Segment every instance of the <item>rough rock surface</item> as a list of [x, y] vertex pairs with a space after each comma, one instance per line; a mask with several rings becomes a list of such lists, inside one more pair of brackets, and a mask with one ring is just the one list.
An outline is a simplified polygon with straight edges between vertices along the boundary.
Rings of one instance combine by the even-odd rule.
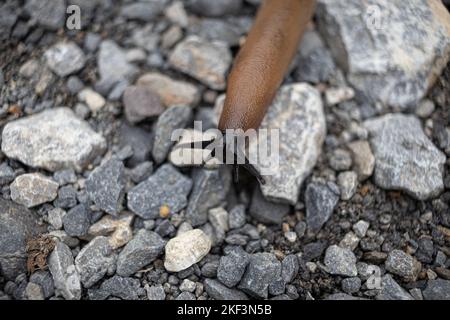
[[61, 42], [63, 43], [58, 43], [46, 51], [45, 54], [49, 68], [57, 74], [58, 76], [63, 77], [67, 76], [80, 70], [84, 67], [86, 60], [85, 56], [83, 52], [76, 44], [72, 42], [65, 43]]
[[354, 0], [343, 3], [332, 0], [319, 0], [317, 7], [318, 27], [325, 39], [337, 63], [349, 74], [348, 79], [355, 88], [374, 101], [378, 101], [390, 106], [406, 107], [414, 104], [424, 97], [427, 91], [450, 58], [450, 15], [439, 1], [431, 1], [415, 0], [406, 2], [399, 0], [385, 2], [381, 5], [377, 0], [363, 1]]
[[72, 110], [65, 108], [55, 108], [57, 109], [47, 110], [35, 115], [30, 116], [10, 122], [4, 128], [2, 134], [2, 150], [7, 156], [18, 160], [29, 166], [43, 168], [52, 171], [56, 171], [69, 166], [79, 171], [88, 164], [93, 158], [105, 151], [106, 143], [103, 137], [92, 130], [88, 124], [76, 117]]
[[21, 204], [29, 208], [44, 203], [52, 201], [56, 198], [59, 185], [51, 179], [36, 173], [24, 174], [17, 177], [11, 185], [11, 199], [17, 203]]
[[320, 183], [310, 183], [307, 187], [305, 193], [305, 198], [306, 212], [307, 216], [306, 219], [308, 227], [311, 231], [316, 232], [320, 230], [325, 223], [329, 220], [338, 201], [339, 197], [334, 190], [330, 189], [326, 184]]
[[371, 142], [376, 161], [375, 168], [375, 183], [382, 188], [392, 190], [401, 190], [406, 192], [417, 199], [424, 200], [437, 195], [443, 190], [443, 167], [447, 157], [438, 149], [433, 144], [423, 132], [420, 122], [417, 118], [411, 115], [393, 114], [388, 114], [381, 117], [366, 121], [365, 125], [372, 137]]
[[[296, 203], [302, 183], [309, 174], [314, 166], [321, 151], [321, 147], [325, 137], [326, 127], [322, 103], [319, 92], [308, 84], [297, 83], [281, 87], [274, 101], [270, 107], [259, 129], [269, 129], [268, 142], [271, 138], [270, 128], [279, 130], [279, 156], [278, 167], [272, 174], [265, 177], [267, 183], [262, 186], [262, 192], [267, 199], [292, 204]], [[255, 152], [256, 144], [252, 144], [250, 152]], [[261, 164], [256, 164], [259, 169]]]

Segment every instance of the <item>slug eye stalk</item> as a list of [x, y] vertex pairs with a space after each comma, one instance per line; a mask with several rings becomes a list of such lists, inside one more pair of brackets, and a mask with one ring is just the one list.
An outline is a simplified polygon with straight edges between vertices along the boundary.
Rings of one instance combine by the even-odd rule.
[[189, 142], [176, 145], [174, 149], [194, 150], [208, 150], [209, 152], [205, 159], [203, 159], [202, 166], [214, 159], [217, 159], [220, 165], [233, 165], [233, 181], [238, 184], [239, 181], [239, 171], [240, 167], [244, 168], [262, 184], [265, 184], [265, 179], [259, 172], [254, 165], [250, 162], [248, 157], [246, 155], [245, 148], [246, 147], [236, 142], [239, 140], [237, 135], [224, 134], [205, 140]]

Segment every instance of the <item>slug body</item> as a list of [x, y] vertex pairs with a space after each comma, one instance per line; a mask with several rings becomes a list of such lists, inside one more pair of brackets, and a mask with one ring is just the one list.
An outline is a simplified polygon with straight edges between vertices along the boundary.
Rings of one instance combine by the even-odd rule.
[[224, 106], [219, 122], [219, 129], [223, 131], [227, 129], [257, 129], [261, 123], [267, 110], [273, 99], [295, 54], [300, 40], [313, 13], [315, 5], [315, 0], [265, 0], [259, 10], [254, 23], [243, 46], [239, 52], [229, 75]]

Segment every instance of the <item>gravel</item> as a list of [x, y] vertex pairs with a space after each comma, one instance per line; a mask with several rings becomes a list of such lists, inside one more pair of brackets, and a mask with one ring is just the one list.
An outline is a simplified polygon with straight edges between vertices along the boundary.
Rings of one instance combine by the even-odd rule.
[[206, 279], [204, 282], [204, 287], [209, 296], [217, 300], [249, 300], [245, 293], [235, 289], [231, 289], [223, 285], [219, 282], [215, 280], [211, 279]]
[[310, 183], [307, 187], [305, 192], [305, 196], [306, 214], [307, 214], [306, 221], [309, 229], [314, 232], [318, 232], [322, 227], [330, 218], [337, 203], [338, 203], [339, 197], [328, 185], [321, 183]]
[[448, 280], [438, 279], [436, 280], [429, 280], [426, 287], [423, 291], [423, 295], [425, 300], [450, 300], [450, 281]]
[[407, 281], [415, 281], [421, 269], [421, 265], [415, 258], [401, 250], [392, 250], [388, 255], [385, 264], [386, 270], [403, 278]]
[[130, 123], [136, 123], [151, 117], [159, 116], [164, 110], [160, 100], [159, 96], [146, 87], [142, 86], [130, 86], [125, 89], [123, 96], [123, 101], [125, 109], [125, 115], [127, 119]]
[[71, 42], [66, 43], [62, 42], [58, 43], [47, 50], [44, 55], [46, 59], [48, 67], [60, 77], [64, 77], [77, 72], [81, 70], [84, 66], [86, 62], [86, 58], [83, 52], [75, 43]]
[[352, 251], [348, 249], [342, 248], [336, 245], [331, 245], [333, 246], [328, 247], [325, 253], [324, 262], [325, 265], [328, 269], [329, 273], [335, 275], [339, 275], [351, 277], [355, 277], [357, 274], [356, 262], [356, 258]]
[[234, 250], [225, 256], [221, 257], [218, 268], [217, 273], [217, 279], [222, 283], [230, 288], [236, 286], [240, 281], [250, 260], [249, 254], [244, 251], [240, 248], [236, 249], [238, 250]]
[[62, 219], [64, 230], [68, 235], [73, 236], [85, 236], [91, 224], [91, 213], [87, 207], [83, 204], [80, 204], [71, 209], [64, 215]]
[[25, 174], [18, 176], [10, 186], [11, 192], [11, 199], [17, 203], [25, 206], [29, 208], [54, 200], [57, 195], [59, 185], [51, 179], [40, 174], [35, 173], [31, 174]]

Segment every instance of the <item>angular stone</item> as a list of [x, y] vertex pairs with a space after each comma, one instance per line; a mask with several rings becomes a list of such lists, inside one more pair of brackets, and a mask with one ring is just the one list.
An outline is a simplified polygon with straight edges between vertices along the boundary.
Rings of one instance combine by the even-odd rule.
[[225, 199], [229, 189], [231, 181], [230, 171], [225, 168], [211, 170], [195, 168], [192, 175], [193, 181], [193, 186], [191, 194], [190, 194], [188, 206], [186, 210], [186, 219], [195, 227], [204, 224], [207, 220], [208, 210], [222, 203]]
[[281, 263], [276, 259], [275, 255], [268, 253], [258, 253], [251, 255], [249, 264], [241, 281], [238, 287], [240, 289], [256, 298], [265, 299], [268, 297], [269, 289], [270, 285], [281, 277]]
[[250, 260], [249, 254], [239, 247], [239, 249], [231, 251], [230, 253], [225, 256], [221, 257], [218, 268], [217, 273], [217, 277], [220, 282], [231, 288], [237, 285], [240, 281]]
[[39, 285], [42, 289], [43, 294], [44, 298], [48, 298], [54, 295], [55, 291], [55, 287], [53, 279], [51, 273], [48, 271], [35, 271], [30, 277], [30, 283], [34, 283]]
[[330, 274], [346, 276], [353, 277], [357, 275], [356, 260], [355, 256], [351, 250], [332, 245], [327, 249], [325, 253], [324, 264], [328, 269]]
[[166, 295], [164, 289], [162, 285], [157, 285], [153, 286], [146, 288], [148, 301], [149, 300], [165, 300]]
[[73, 42], [60, 42], [47, 49], [44, 55], [46, 59], [48, 65], [50, 69], [56, 73], [59, 77], [64, 77], [77, 72], [83, 68], [86, 62], [85, 56], [82, 50]]
[[335, 150], [334, 150], [330, 157], [329, 161], [331, 168], [335, 170], [336, 171], [342, 171], [350, 169], [352, 162], [351, 156], [348, 151], [341, 149], [337, 149]]
[[237, 205], [231, 209], [229, 213], [229, 227], [230, 229], [234, 229], [242, 227], [246, 222], [246, 209], [244, 205]]
[[118, 298], [125, 300], [138, 300], [140, 296], [145, 295], [145, 291], [141, 286], [139, 279], [132, 278], [122, 277], [116, 275], [104, 281], [101, 285], [99, 289], [91, 289], [89, 292], [90, 299], [97, 300], [103, 300], [109, 297], [113, 297]]
[[423, 295], [426, 301], [427, 300], [450, 300], [450, 280], [437, 279], [435, 280], [429, 280], [427, 283], [427, 287], [423, 291]]
[[421, 269], [421, 265], [415, 258], [401, 250], [392, 250], [388, 255], [387, 260], [386, 258], [385, 264], [386, 270], [394, 274], [401, 276], [406, 281], [415, 281]]
[[70, 167], [80, 171], [94, 158], [103, 153], [106, 148], [106, 142], [104, 138], [91, 129], [88, 123], [83, 121], [76, 117], [72, 110], [68, 108], [62, 107], [43, 111], [37, 114], [25, 117], [8, 123], [4, 128], [2, 134], [2, 150], [8, 157], [16, 159], [31, 167], [37, 167], [46, 169], [50, 171], [56, 171], [66, 167]]
[[59, 185], [51, 179], [39, 173], [31, 173], [29, 174], [25, 174], [18, 176], [10, 186], [12, 200], [29, 208], [54, 200], [56, 198]]
[[25, 9], [30, 16], [37, 21], [37, 23], [41, 26], [51, 30], [56, 30], [59, 28], [63, 27], [65, 21], [66, 5], [64, 0], [27, 0], [25, 5]]
[[196, 36], [191, 35], [176, 46], [169, 57], [169, 63], [175, 68], [193, 77], [213, 89], [218, 90], [224, 90], [226, 85], [225, 80], [226, 74], [231, 64], [232, 58], [231, 52], [226, 44], [221, 42], [215, 41], [210, 42]]
[[248, 298], [244, 293], [240, 291], [235, 289], [231, 289], [223, 285], [219, 282], [215, 280], [211, 279], [205, 279], [204, 284], [205, 291], [207, 292], [210, 297], [216, 300], [248, 300]]
[[253, 193], [251, 204], [249, 211], [250, 215], [260, 222], [268, 224], [281, 224], [285, 216], [289, 213], [290, 209], [289, 205], [276, 203], [267, 200], [263, 195], [258, 187], [256, 187]]
[[437, 196], [444, 188], [443, 179], [443, 169], [446, 158], [444, 154], [438, 149], [433, 144], [423, 132], [420, 121], [414, 116], [399, 114], [388, 114], [377, 118], [366, 121], [365, 126], [369, 131], [372, 137], [371, 142], [376, 161], [375, 172], [375, 182], [380, 188], [391, 190], [402, 190], [417, 199], [424, 200]]
[[313, 182], [308, 185], [305, 192], [305, 196], [306, 214], [307, 214], [306, 221], [309, 229], [314, 232], [318, 232], [322, 227], [330, 218], [339, 199], [339, 196], [325, 184]]
[[158, 1], [153, 1], [135, 2], [123, 5], [121, 9], [120, 14], [127, 19], [132, 20], [137, 20], [147, 22], [154, 20], [163, 10], [164, 6], [167, 1], [163, 0], [156, 0]]
[[133, 155], [126, 161], [127, 167], [133, 167], [149, 159], [153, 145], [153, 137], [152, 133], [145, 130], [139, 127], [135, 126], [131, 126], [124, 122], [119, 130], [119, 136], [120, 146], [123, 147], [131, 146], [133, 151]]
[[26, 247], [27, 241], [45, 231], [45, 227], [38, 225], [38, 216], [30, 211], [26, 207], [16, 204], [10, 200], [6, 200], [0, 197], [0, 267], [2, 274], [5, 278], [14, 280], [17, 275], [26, 272], [26, 259], [27, 261]]
[[88, 230], [88, 234], [94, 236], [109, 236], [109, 241], [112, 248], [116, 249], [121, 247], [128, 243], [133, 237], [132, 231], [130, 225], [132, 223], [134, 216], [130, 213], [125, 212], [115, 217], [109, 215], [105, 216], [94, 224], [90, 226]]
[[211, 240], [204, 232], [199, 229], [195, 229], [183, 233], [169, 240], [165, 248], [165, 256], [164, 267], [171, 272], [178, 272], [186, 269], [200, 261], [206, 256], [211, 248]]
[[116, 44], [118, 43], [111, 40], [105, 40], [101, 43], [97, 60], [98, 69], [100, 74], [100, 81], [105, 88], [110, 89], [119, 82], [124, 81], [131, 81], [134, 76], [138, 73], [138, 69], [132, 64], [127, 61], [126, 52]]
[[192, 181], [187, 177], [180, 173], [170, 164], [165, 164], [146, 180], [131, 189], [128, 193], [127, 197], [129, 209], [144, 219], [153, 219], [159, 216], [161, 206], [165, 205], [169, 207], [171, 213], [177, 213], [187, 205], [187, 197], [192, 187]]
[[5, 162], [3, 162], [0, 166], [0, 185], [4, 185], [9, 183], [14, 180], [14, 179], [16, 176], [14, 170]]
[[440, 1], [428, 1], [416, 0], [405, 2], [400, 0], [390, 1], [380, 5], [377, 0], [363, 1], [353, 0], [344, 4], [333, 0], [319, 0], [316, 11], [319, 30], [324, 37], [336, 61], [346, 72], [351, 85], [367, 98], [373, 101], [378, 101], [388, 106], [405, 107], [414, 105], [425, 96], [449, 60], [450, 56], [450, 15]]
[[350, 171], [340, 172], [337, 178], [337, 182], [340, 190], [340, 195], [341, 199], [345, 201], [351, 199], [355, 193], [357, 189], [358, 183], [358, 176], [356, 172], [352, 171]]
[[80, 275], [81, 281], [85, 288], [89, 288], [103, 278], [108, 271], [115, 267], [116, 257], [111, 247], [107, 238], [102, 236], [99, 236], [90, 241], [78, 254], [75, 259], [75, 266]]
[[363, 220], [360, 220], [352, 226], [353, 230], [357, 236], [361, 238], [365, 237], [370, 225], [369, 223]]
[[289, 254], [283, 259], [282, 264], [282, 268], [281, 277], [285, 283], [283, 284], [287, 284], [293, 281], [295, 277], [296, 277], [299, 270], [299, 262], [297, 256], [293, 254]]
[[113, 159], [107, 161], [92, 171], [85, 183], [86, 192], [87, 192], [90, 198], [95, 204], [97, 208], [110, 214], [116, 215], [121, 211], [124, 194], [125, 181], [124, 172], [124, 167], [123, 162]]
[[146, 87], [142, 86], [130, 86], [125, 89], [123, 96], [123, 101], [125, 109], [125, 113], [127, 120], [131, 123], [136, 123], [151, 117], [157, 116], [161, 114], [164, 110], [160, 100], [159, 96]]
[[[297, 202], [301, 186], [304, 180], [310, 173], [315, 164], [320, 153], [326, 130], [325, 118], [320, 93], [310, 85], [302, 83], [281, 86], [259, 129], [268, 129], [268, 142], [273, 139], [270, 129], [275, 129], [279, 134], [279, 163], [274, 162], [272, 166], [266, 163], [257, 163], [255, 167], [275, 169], [265, 177], [266, 184], [261, 187], [262, 192], [267, 199], [282, 202], [286, 202], [293, 205]], [[257, 154], [256, 143], [251, 143], [249, 151]]]
[[91, 214], [88, 208], [83, 204], [81, 204], [76, 206], [70, 210], [64, 215], [62, 219], [64, 228], [68, 235], [76, 237], [80, 237], [86, 235], [87, 232], [90, 226], [91, 220]]
[[198, 102], [200, 95], [199, 89], [195, 86], [187, 82], [172, 79], [165, 75], [155, 72], [146, 73], [137, 80], [137, 85], [147, 87], [159, 96], [164, 106], [169, 107], [177, 105], [195, 106]]
[[183, 129], [191, 118], [192, 116], [192, 109], [188, 107], [184, 106], [175, 106], [169, 108], [160, 115], [156, 124], [155, 131], [155, 135], [153, 147], [152, 152], [152, 156], [156, 163], [162, 163], [165, 159], [171, 147], [174, 143], [176, 137], [173, 137], [174, 131], [177, 129]]
[[381, 291], [376, 297], [377, 300], [414, 300], [410, 294], [404, 289], [393, 279], [391, 275], [387, 274], [381, 278]]
[[163, 250], [166, 243], [157, 233], [143, 229], [141, 229], [119, 254], [117, 262], [117, 274], [125, 277], [130, 276], [155, 260]]
[[75, 267], [71, 250], [68, 246], [61, 242], [58, 241], [53, 251], [49, 257], [48, 262], [49, 269], [53, 277], [56, 290], [56, 295], [64, 297], [67, 300], [77, 300], [81, 299], [81, 294], [82, 292], [79, 274]]
[[354, 170], [357, 172], [359, 181], [362, 181], [368, 178], [372, 175], [375, 165], [375, 158], [371, 150], [370, 146], [368, 142], [363, 140], [359, 140], [349, 144], [348, 147], [352, 154]]
[[226, 15], [230, 15], [239, 13], [242, 8], [243, 2], [242, 0], [217, 0], [213, 1], [207, 0], [190, 0], [186, 2], [189, 10], [199, 15], [204, 16], [217, 17], [221, 17]]

